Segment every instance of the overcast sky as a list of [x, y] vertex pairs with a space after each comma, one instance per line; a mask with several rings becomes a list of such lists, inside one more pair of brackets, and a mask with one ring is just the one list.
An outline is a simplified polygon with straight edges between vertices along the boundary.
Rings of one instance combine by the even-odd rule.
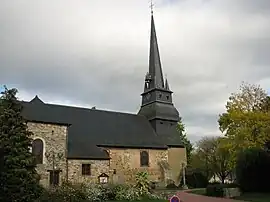
[[[137, 113], [141, 102], [140, 94], [143, 90], [144, 82], [144, 77], [148, 69], [150, 22], [149, 0], [45, 0], [41, 1], [33, 0], [0, 0], [0, 78], [1, 84], [6, 84], [10, 87], [16, 87], [19, 91], [19, 97], [24, 100], [31, 100], [37, 93], [44, 102], [90, 107], [95, 106], [99, 109]], [[225, 105], [230, 93], [236, 91], [242, 81], [259, 84], [266, 90], [270, 90], [270, 0], [156, 0], [154, 12], [158, 40], [164, 74], [166, 74], [171, 88], [174, 93], [173, 100], [182, 117], [187, 129], [189, 137], [192, 141], [197, 141], [202, 135], [219, 135], [217, 120], [218, 114], [223, 112]]]

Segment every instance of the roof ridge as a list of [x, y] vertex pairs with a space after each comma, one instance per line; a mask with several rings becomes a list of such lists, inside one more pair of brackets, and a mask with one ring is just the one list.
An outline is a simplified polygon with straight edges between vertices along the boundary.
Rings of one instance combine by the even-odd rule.
[[[49, 103], [45, 103], [42, 105], [61, 107], [74, 108], [79, 109], [93, 111], [105, 112], [110, 113], [116, 113], [126, 115], [135, 116], [139, 116], [144, 117], [141, 115], [139, 115], [135, 113], [133, 113], [135, 114], [126, 112], [112, 111], [103, 109], [99, 109], [95, 108], [95, 109], [84, 107], [75, 106], [67, 105], [59, 104]], [[30, 103], [30, 101], [26, 101], [22, 100], [23, 101], [21, 102]]]

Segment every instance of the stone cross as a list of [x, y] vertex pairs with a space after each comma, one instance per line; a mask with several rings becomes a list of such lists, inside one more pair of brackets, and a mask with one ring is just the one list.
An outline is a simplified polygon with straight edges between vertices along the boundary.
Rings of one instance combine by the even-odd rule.
[[63, 153], [57, 153], [56, 155], [54, 151], [50, 151], [52, 152], [45, 152], [45, 156], [50, 163], [52, 163], [52, 169], [55, 170], [59, 162], [63, 157], [64, 156]]
[[153, 9], [154, 5], [152, 0], [150, 2], [151, 15], [152, 13], [153, 15]]

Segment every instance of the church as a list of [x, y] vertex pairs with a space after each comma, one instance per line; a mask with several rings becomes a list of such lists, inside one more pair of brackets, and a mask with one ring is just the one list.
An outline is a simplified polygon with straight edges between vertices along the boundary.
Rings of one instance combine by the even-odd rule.
[[150, 49], [149, 60], [149, 68], [144, 81], [144, 89], [141, 95], [142, 98], [141, 107], [137, 114], [133, 114], [118, 112], [68, 106], [45, 103], [36, 95], [30, 102], [21, 101], [23, 108], [22, 115], [27, 121], [28, 128], [33, 134], [31, 152], [36, 156], [37, 170], [40, 175], [40, 183], [45, 186], [60, 184], [65, 180], [72, 182], [97, 183], [134, 183], [136, 174], [142, 171], [147, 171], [150, 182], [159, 183], [165, 186], [170, 181], [174, 181], [177, 186], [180, 181], [183, 169], [186, 163], [186, 152], [176, 128], [179, 118], [179, 113], [174, 106], [172, 96], [168, 81], [164, 79], [162, 70], [153, 15], [152, 13], [151, 18]]

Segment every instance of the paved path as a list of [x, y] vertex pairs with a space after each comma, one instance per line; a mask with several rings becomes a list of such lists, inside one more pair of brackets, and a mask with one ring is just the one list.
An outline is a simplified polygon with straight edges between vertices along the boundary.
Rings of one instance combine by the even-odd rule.
[[185, 202], [245, 202], [243, 201], [235, 200], [231, 199], [219, 198], [204, 196], [190, 193], [183, 191], [182, 191], [177, 194], [182, 201]]

